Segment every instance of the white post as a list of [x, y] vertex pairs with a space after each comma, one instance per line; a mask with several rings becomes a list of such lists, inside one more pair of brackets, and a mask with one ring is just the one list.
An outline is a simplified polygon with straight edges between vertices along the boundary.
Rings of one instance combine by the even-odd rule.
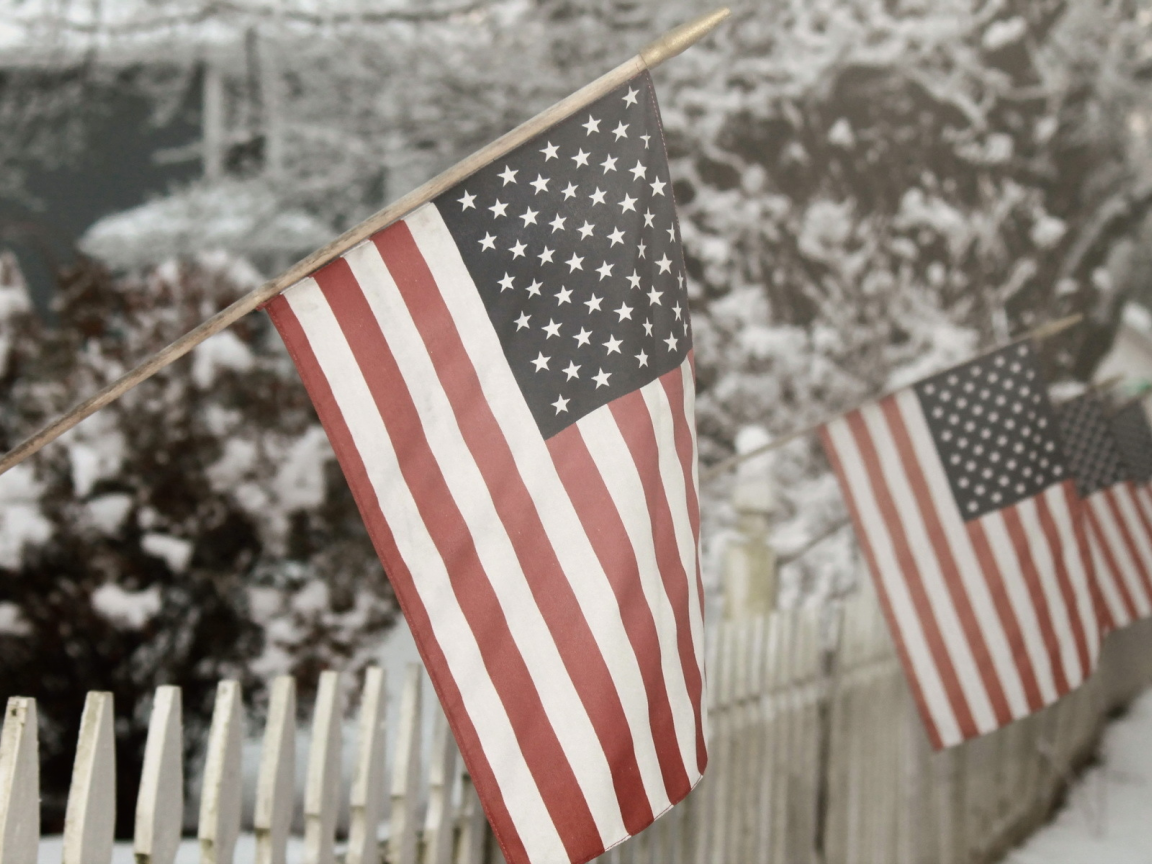
[[137, 802], [134, 837], [134, 851], [137, 864], [172, 864], [180, 842], [183, 812], [182, 720], [180, 688], [173, 686], [157, 687], [151, 716]]
[[341, 765], [341, 748], [340, 673], [327, 671], [321, 673], [314, 712], [304, 804], [305, 828], [304, 864], [334, 864], [334, 835], [338, 812]]
[[444, 713], [437, 712], [436, 723], [433, 733], [431, 760], [429, 772], [429, 790], [424, 832], [425, 852], [422, 864], [451, 864], [451, 859], [454, 822], [452, 815], [452, 799], [456, 776], [456, 744]]
[[385, 719], [387, 695], [384, 672], [375, 666], [366, 670], [360, 710], [359, 742], [353, 782], [350, 795], [351, 819], [347, 860], [348, 864], [378, 864], [380, 857], [377, 835], [385, 793]]
[[0, 738], [0, 864], [28, 864], [37, 860], [40, 828], [37, 714], [35, 699], [26, 697], [10, 697], [7, 704], [3, 728]]
[[198, 836], [203, 864], [231, 864], [240, 826], [242, 779], [241, 751], [243, 724], [241, 687], [235, 680], [224, 680], [218, 684], [203, 776]]
[[487, 822], [469, 774], [465, 773], [461, 779], [461, 802], [458, 820], [459, 828], [454, 864], [482, 864]]
[[204, 70], [202, 100], [202, 161], [204, 176], [210, 183], [221, 180], [224, 172], [225, 136], [225, 100], [224, 79], [217, 60], [210, 51], [204, 62]]
[[114, 836], [116, 791], [113, 695], [106, 692], [88, 692], [84, 706], [65, 818], [62, 864], [108, 864], [111, 859]]
[[294, 803], [296, 710], [295, 681], [291, 676], [279, 676], [273, 681], [263, 742], [257, 785], [254, 819], [257, 864], [285, 864], [287, 837], [290, 830]]
[[416, 810], [420, 776], [421, 721], [421, 696], [422, 670], [419, 664], [409, 664], [400, 704], [395, 758], [391, 783], [391, 835], [389, 839], [389, 864], [416, 864]]

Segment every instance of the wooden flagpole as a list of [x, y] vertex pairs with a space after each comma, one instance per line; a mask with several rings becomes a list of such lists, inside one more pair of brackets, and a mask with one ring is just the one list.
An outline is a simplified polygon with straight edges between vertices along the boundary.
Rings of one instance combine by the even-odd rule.
[[[806, 427], [786, 434], [748, 452], [731, 456], [700, 473], [700, 482], [705, 483], [719, 476], [739, 464], [762, 454], [779, 448], [796, 439], [813, 433], [827, 423], [847, 412], [840, 411]], [[1039, 326], [1007, 344], [1028, 340], [1038, 341], [1050, 337], [1079, 323], [1084, 317], [1080, 314], [1074, 314]], [[1000, 346], [983, 353], [990, 353], [1006, 346]]]
[[0, 459], [0, 475], [102, 408], [194, 348], [198, 344], [239, 320], [306, 276], [497, 159], [636, 76], [677, 55], [708, 34], [731, 14], [726, 6], [669, 31], [624, 63], [532, 118], [363, 221], [252, 292], [245, 295], [16, 446]]

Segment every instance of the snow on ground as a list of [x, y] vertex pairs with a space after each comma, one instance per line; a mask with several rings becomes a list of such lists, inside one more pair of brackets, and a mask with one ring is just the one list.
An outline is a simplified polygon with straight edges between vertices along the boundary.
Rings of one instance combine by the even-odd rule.
[[1004, 864], [1152, 864], [1152, 691], [1148, 691], [1133, 703], [1128, 713], [1106, 728], [1100, 755], [1102, 763], [1086, 772], [1072, 789], [1066, 804], [1053, 820], [1007, 857]]

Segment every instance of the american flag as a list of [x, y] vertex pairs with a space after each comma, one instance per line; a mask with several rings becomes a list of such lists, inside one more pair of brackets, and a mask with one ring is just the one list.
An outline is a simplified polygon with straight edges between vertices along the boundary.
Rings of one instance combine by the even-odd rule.
[[1106, 631], [1123, 626], [1152, 612], [1152, 502], [1147, 489], [1140, 489], [1123, 459], [1099, 397], [1090, 392], [1057, 407], [1058, 421], [1070, 467], [1083, 500], [1099, 593], [1098, 606], [1102, 629]]
[[1152, 430], [1142, 404], [1138, 401], [1133, 401], [1117, 410], [1111, 419], [1111, 426], [1130, 479], [1135, 484], [1145, 490], [1152, 486]]
[[268, 307], [317, 408], [407, 618], [494, 831], [509, 863], [586, 861], [641, 830], [691, 790], [705, 768], [703, 630], [691, 331], [680, 240], [657, 104], [646, 73], [469, 178], [289, 289]]
[[1087, 677], [1098, 655], [1100, 635], [1089, 583], [1092, 574], [1079, 497], [1061, 449], [1054, 416], [1030, 345], [1021, 343], [993, 352], [869, 404], [823, 426], [822, 439], [845, 496], [914, 697], [934, 747], [945, 747], [993, 730], [1055, 701]]

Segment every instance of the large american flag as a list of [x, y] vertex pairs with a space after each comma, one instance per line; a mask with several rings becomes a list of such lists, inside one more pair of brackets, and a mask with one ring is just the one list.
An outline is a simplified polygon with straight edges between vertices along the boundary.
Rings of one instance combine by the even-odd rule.
[[476, 174], [289, 289], [268, 307], [318, 410], [407, 618], [494, 831], [510, 864], [585, 861], [638, 832], [687, 794], [706, 767], [703, 630], [691, 336], [682, 254], [658, 109], [646, 73]]
[[1121, 627], [1152, 612], [1152, 500], [1147, 489], [1133, 481], [1133, 475], [1123, 459], [1099, 396], [1088, 392], [1057, 407], [1057, 415], [1070, 467], [1075, 477], [1084, 506], [1099, 592], [1098, 606], [1103, 631]]
[[1095, 664], [1101, 637], [1090, 587], [1091, 565], [1079, 498], [1060, 446], [1055, 419], [1030, 345], [1021, 343], [996, 351], [869, 404], [823, 426], [822, 439], [845, 496], [897, 648], [932, 744], [941, 748], [993, 730], [1055, 701], [1083, 681]]

